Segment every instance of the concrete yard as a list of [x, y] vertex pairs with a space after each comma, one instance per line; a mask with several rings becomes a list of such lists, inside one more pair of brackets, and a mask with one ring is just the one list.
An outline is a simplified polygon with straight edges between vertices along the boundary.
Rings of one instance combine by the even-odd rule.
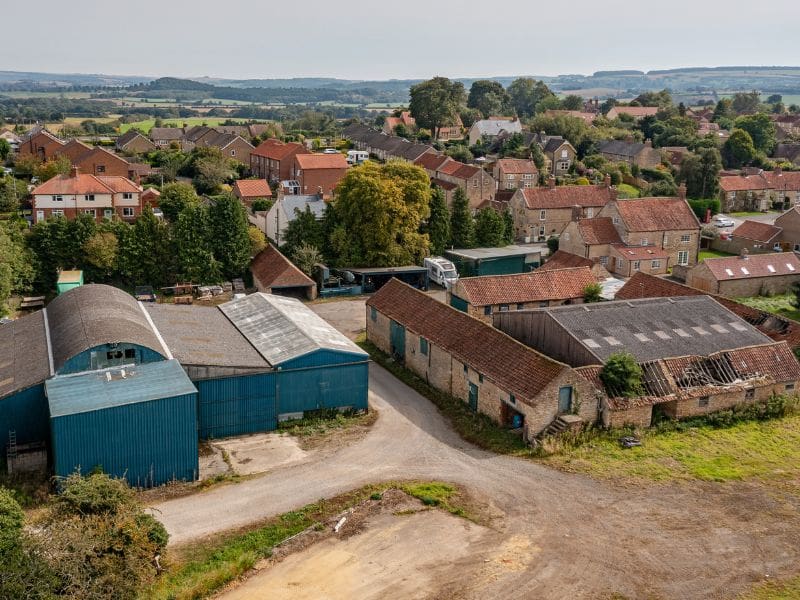
[[302, 461], [307, 457], [307, 453], [299, 447], [297, 438], [282, 433], [264, 433], [219, 440], [212, 443], [227, 452], [233, 469], [237, 474], [246, 475], [261, 473]]

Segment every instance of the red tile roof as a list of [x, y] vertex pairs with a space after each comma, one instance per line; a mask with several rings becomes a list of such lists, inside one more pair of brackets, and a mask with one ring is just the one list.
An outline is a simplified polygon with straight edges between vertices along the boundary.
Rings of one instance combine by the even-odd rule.
[[733, 175], [720, 177], [720, 188], [725, 192], [748, 191], [758, 191], [771, 189], [778, 190], [800, 190], [800, 172], [774, 171], [762, 171], [758, 173], [750, 175]]
[[439, 187], [440, 187], [446, 191], [452, 191], [459, 187], [457, 184], [443, 180], [433, 177], [435, 178], [431, 178], [431, 182]]
[[295, 160], [300, 168], [305, 170], [324, 169], [347, 169], [348, 166], [344, 155], [340, 154], [323, 154], [299, 154], [295, 156]]
[[501, 304], [511, 304], [552, 300], [582, 299], [584, 287], [597, 281], [588, 266], [572, 268], [555, 270], [535, 271], [529, 273], [461, 278], [457, 284], [456, 291], [465, 300], [474, 306], [481, 306]]
[[472, 177], [480, 171], [478, 167], [467, 165], [458, 161], [450, 160], [441, 164], [437, 170], [441, 173], [454, 177], [462, 179], [468, 179]]
[[273, 138], [263, 141], [251, 154], [275, 160], [282, 160], [290, 156], [294, 153], [308, 153], [308, 150], [302, 144], [291, 142], [285, 143]]
[[537, 174], [538, 170], [533, 161], [525, 159], [505, 158], [497, 161], [497, 168], [507, 174]]
[[71, 195], [94, 194], [104, 194], [126, 192], [140, 192], [141, 188], [126, 178], [109, 176], [97, 176], [86, 174], [78, 174], [77, 176], [59, 175], [54, 177], [35, 188], [32, 192], [33, 195]]
[[433, 171], [437, 171], [441, 165], [452, 159], [444, 155], [440, 155], [432, 153], [426, 153], [419, 157], [414, 163], [415, 164], [427, 170]]
[[314, 281], [306, 275], [296, 266], [273, 246], [270, 244], [252, 260], [251, 269], [254, 276], [264, 287], [275, 288], [300, 287], [311, 287], [315, 285]]
[[272, 192], [266, 179], [250, 179], [248, 180], [237, 180], [234, 184], [234, 193], [240, 198], [255, 198], [272, 197]]
[[658, 198], [625, 199], [617, 201], [617, 209], [628, 231], [641, 232], [700, 229], [700, 224], [695, 214], [686, 201], [680, 198]]
[[616, 111], [619, 114], [627, 114], [634, 117], [642, 117], [654, 115], [658, 112], [659, 108], [657, 107], [628, 106], [616, 106], [611, 109]]
[[551, 256], [547, 260], [544, 264], [537, 269], [537, 272], [578, 267], [593, 267], [594, 263], [591, 259], [585, 258], [562, 250], [558, 250]]
[[770, 224], [749, 220], [745, 220], [742, 224], [732, 231], [731, 236], [744, 238], [750, 240], [767, 243], [781, 233], [782, 229]]
[[709, 270], [714, 278], [721, 281], [736, 279], [745, 279], [757, 277], [796, 275], [800, 278], [800, 260], [792, 251], [766, 254], [752, 254], [744, 258], [737, 256], [706, 259], [703, 263]]
[[623, 243], [618, 232], [614, 226], [611, 218], [605, 217], [597, 217], [589, 219], [582, 219], [576, 224], [585, 244], [589, 245]]
[[616, 196], [613, 190], [605, 185], [589, 186], [581, 186], [535, 187], [521, 190], [527, 207], [534, 210], [545, 209], [570, 208], [574, 206], [589, 207], [603, 207]]
[[504, 391], [514, 394], [518, 400], [530, 403], [551, 382], [562, 374], [568, 367], [537, 352], [487, 324], [445, 304], [393, 278], [367, 301], [368, 305], [449, 353], [456, 359], [477, 371]]
[[741, 377], [768, 376], [777, 382], [792, 382], [800, 380], [800, 365], [785, 341], [775, 344], [749, 347], [732, 350], [727, 352], [733, 367]]

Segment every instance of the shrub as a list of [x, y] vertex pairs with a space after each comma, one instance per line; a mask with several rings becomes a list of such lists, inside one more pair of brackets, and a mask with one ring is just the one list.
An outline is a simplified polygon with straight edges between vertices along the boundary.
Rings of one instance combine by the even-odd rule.
[[617, 352], [610, 356], [601, 370], [599, 376], [610, 396], [615, 397], [633, 397], [641, 395], [644, 391], [643, 383], [643, 371], [636, 361], [634, 356], [627, 352]]
[[585, 303], [594, 303], [599, 302], [603, 299], [601, 298], [602, 288], [599, 283], [591, 283], [586, 286], [583, 290], [583, 298]]

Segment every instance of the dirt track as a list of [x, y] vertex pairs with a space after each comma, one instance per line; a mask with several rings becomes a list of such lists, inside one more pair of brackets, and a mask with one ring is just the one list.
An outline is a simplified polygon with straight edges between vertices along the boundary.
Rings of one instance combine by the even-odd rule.
[[[172, 543], [178, 544], [248, 524], [369, 483], [383, 480], [416, 478], [446, 480], [462, 484], [496, 514], [490, 546], [450, 563], [459, 575], [452, 581], [440, 581], [430, 589], [447, 589], [446, 598], [603, 598], [615, 592], [631, 598], [730, 598], [766, 576], [773, 580], [795, 574], [800, 556], [800, 517], [797, 504], [777, 500], [757, 486], [716, 484], [623, 486], [551, 470], [533, 462], [490, 454], [472, 447], [457, 436], [428, 401], [375, 365], [370, 370], [370, 404], [379, 410], [380, 416], [367, 437], [325, 458], [274, 470], [263, 477], [162, 503], [154, 508], [170, 533]], [[514, 558], [517, 569], [488, 572], [483, 554]], [[382, 574], [391, 582], [392, 571]]]

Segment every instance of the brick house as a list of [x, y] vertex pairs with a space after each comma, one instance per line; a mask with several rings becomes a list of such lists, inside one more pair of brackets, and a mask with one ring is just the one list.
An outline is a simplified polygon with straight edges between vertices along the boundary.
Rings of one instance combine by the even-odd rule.
[[160, 200], [161, 192], [153, 187], [147, 187], [141, 194], [140, 199], [141, 197], [142, 208], [148, 206], [152, 209], [158, 208], [160, 204]]
[[555, 178], [551, 175], [547, 186], [519, 189], [514, 194], [509, 203], [513, 218], [516, 237], [520, 239], [528, 238], [532, 241], [545, 241], [551, 236], [559, 236], [569, 223], [575, 220], [596, 217], [608, 203], [616, 198], [616, 190], [611, 187], [608, 178], [604, 184], [592, 186], [555, 186]]
[[560, 136], [548, 136], [542, 132], [533, 136], [533, 140], [540, 146], [547, 162], [546, 168], [550, 175], [558, 177], [566, 175], [576, 159], [577, 153], [575, 149], [567, 140]]
[[733, 254], [739, 254], [746, 249], [750, 254], [767, 253], [783, 250], [780, 244], [782, 229], [774, 225], [750, 220], [745, 220], [729, 234], [728, 239], [719, 238], [714, 240], [713, 245], [715, 249]]
[[514, 190], [518, 188], [531, 188], [536, 186], [538, 182], [538, 170], [533, 161], [525, 159], [508, 158], [498, 159], [493, 168], [493, 176], [496, 181], [498, 186], [498, 190]]
[[414, 162], [428, 173], [432, 183], [437, 185], [445, 191], [446, 199], [448, 206], [452, 203], [452, 195], [458, 187], [464, 190], [471, 208], [476, 209], [486, 201], [493, 201], [496, 190], [496, 182], [493, 176], [480, 167], [465, 164], [446, 156], [426, 153]]
[[80, 173], [102, 176], [111, 176], [127, 178], [135, 178], [136, 175], [129, 162], [123, 158], [101, 147], [96, 146], [76, 158], [72, 159], [72, 165], [78, 168]]
[[386, 117], [382, 129], [383, 133], [391, 136], [395, 135], [395, 130], [397, 126], [402, 125], [410, 132], [416, 131], [416, 120], [411, 116], [409, 111], [402, 111], [399, 117], [390, 116]]
[[687, 271], [686, 282], [688, 286], [704, 291], [730, 297], [746, 297], [787, 293], [800, 279], [800, 259], [792, 252], [749, 255], [745, 249], [740, 256], [713, 258], [707, 259]]
[[130, 154], [142, 154], [156, 150], [157, 146], [140, 132], [134, 129], [130, 129], [116, 139], [115, 147], [118, 152], [122, 152]]
[[271, 138], [261, 143], [250, 154], [250, 169], [254, 176], [273, 182], [282, 181], [290, 179], [294, 159], [297, 154], [308, 154], [309, 152], [304, 145], [292, 142], [287, 143]]
[[115, 176], [98, 176], [80, 173], [78, 169], [74, 167], [69, 175], [59, 175], [38, 186], [32, 191], [33, 201], [34, 221], [38, 223], [54, 216], [62, 216], [68, 219], [74, 219], [77, 214], [83, 213], [92, 215], [98, 222], [116, 217], [127, 221], [135, 219], [142, 212], [142, 188], [127, 178]]
[[59, 152], [64, 146], [65, 142], [55, 136], [45, 129], [39, 129], [33, 130], [23, 137], [19, 145], [18, 153], [20, 157], [33, 156], [44, 162], [57, 156]]
[[491, 325], [493, 313], [514, 310], [524, 310], [564, 304], [582, 303], [586, 286], [598, 282], [590, 267], [582, 266], [573, 268], [554, 270], [538, 270], [527, 273], [460, 278], [454, 287], [447, 290], [447, 303], [452, 306]]
[[750, 170], [743, 170], [741, 175], [720, 176], [719, 180], [720, 188], [720, 199], [723, 212], [748, 211], [766, 211], [771, 209], [776, 205], [785, 210], [795, 206], [800, 200], [800, 172], [784, 172], [777, 166], [773, 171], [767, 171], [759, 170], [754, 173]]
[[234, 182], [233, 189], [233, 195], [239, 199], [246, 207], [251, 207], [254, 201], [260, 199], [272, 198], [272, 192], [268, 182], [264, 179], [248, 179], [246, 180], [238, 180]]
[[171, 127], [152, 127], [149, 133], [149, 136], [154, 145], [161, 149], [169, 148], [173, 143], [180, 147], [185, 131], [183, 128]]
[[346, 174], [348, 166], [345, 157], [341, 154], [295, 154], [290, 179], [298, 181], [299, 185], [299, 191], [300, 195], [313, 194], [319, 194], [326, 199], [333, 196], [336, 187]]
[[76, 159], [91, 151], [93, 147], [88, 145], [81, 141], [74, 138], [65, 143], [57, 152], [57, 156], [63, 156], [69, 159], [72, 165]]
[[791, 208], [775, 219], [774, 226], [779, 227], [781, 231], [778, 241], [784, 249], [800, 252], [800, 205], [796, 205]]
[[[238, 127], [231, 132], [223, 131], [219, 128], [213, 128], [202, 126], [198, 126], [187, 129], [182, 139], [181, 143], [183, 151], [190, 151], [196, 148], [207, 148], [211, 147], [218, 148], [226, 158], [238, 161], [246, 165], [251, 163], [250, 157], [255, 147], [234, 131], [239, 131]], [[247, 128], [242, 128], [245, 132]]]
[[662, 151], [652, 148], [651, 140], [647, 140], [643, 143], [615, 140], [609, 140], [598, 144], [598, 151], [601, 156], [607, 160], [613, 162], [624, 162], [632, 166], [635, 165], [641, 168], [654, 168], [661, 164], [662, 158]]
[[523, 439], [531, 440], [562, 415], [573, 415], [585, 423], [594, 423], [598, 410], [592, 385], [572, 369], [525, 346], [487, 324], [447, 305], [393, 278], [366, 302], [367, 338], [384, 352], [391, 355], [438, 390], [464, 401], [475, 411], [486, 415], [503, 426], [522, 430]]
[[635, 121], [639, 121], [644, 118], [650, 116], [654, 116], [658, 113], [659, 109], [658, 107], [626, 106], [615, 106], [610, 109], [606, 115], [607, 120], [613, 120], [623, 115], [631, 116]]

